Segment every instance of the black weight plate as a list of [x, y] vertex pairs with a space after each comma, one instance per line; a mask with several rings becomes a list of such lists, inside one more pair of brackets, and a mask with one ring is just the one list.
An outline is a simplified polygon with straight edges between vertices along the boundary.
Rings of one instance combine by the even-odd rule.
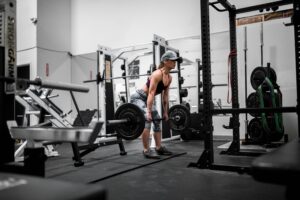
[[262, 144], [263, 143], [265, 142], [265, 133], [262, 126], [260, 119], [256, 118], [253, 118], [249, 123], [248, 127], [247, 128], [249, 136], [249, 137], [253, 142]]
[[[247, 108], [260, 108], [259, 96], [258, 95], [255, 91], [248, 96], [246, 103], [247, 104]], [[271, 94], [268, 92], [264, 92], [263, 94], [264, 108], [267, 108], [272, 107], [272, 103]], [[249, 112], [250, 115], [254, 117], [262, 116], [261, 115], [261, 113], [251, 113]], [[267, 116], [274, 115], [271, 113], [266, 113]]]
[[182, 131], [188, 128], [189, 127], [191, 122], [190, 113], [187, 107], [182, 105], [173, 105], [169, 110], [169, 125], [172, 130], [177, 131]]
[[[267, 75], [267, 70], [269, 70], [265, 67], [256, 67], [252, 72], [250, 77], [250, 81], [252, 86], [254, 90], [257, 90], [260, 85], [262, 84], [265, 79]], [[275, 84], [277, 80], [277, 76], [276, 73], [273, 68], [269, 68], [270, 70], [269, 78], [273, 85]]]
[[276, 142], [282, 139], [282, 138], [284, 134], [284, 126], [282, 132], [279, 132], [275, 130], [276, 124], [275, 126], [275, 121], [274, 117], [268, 117], [267, 120], [268, 125], [271, 130], [270, 132], [266, 132], [266, 134], [268, 141], [275, 142]]
[[143, 113], [141, 109], [137, 106], [135, 104], [125, 103], [118, 107], [118, 108], [115, 114], [115, 119], [126, 119], [130, 120], [126, 123], [121, 123], [117, 125], [116, 126], [116, 131], [120, 136], [122, 138], [126, 140], [133, 140], [139, 137], [142, 133], [144, 129], [145, 125], [145, 118]]
[[[247, 98], [246, 103], [247, 108], [259, 108], [259, 100], [258, 96], [256, 92], [251, 93]], [[258, 116], [261, 114], [257, 113], [249, 113], [251, 116], [256, 117], [254, 116]]]

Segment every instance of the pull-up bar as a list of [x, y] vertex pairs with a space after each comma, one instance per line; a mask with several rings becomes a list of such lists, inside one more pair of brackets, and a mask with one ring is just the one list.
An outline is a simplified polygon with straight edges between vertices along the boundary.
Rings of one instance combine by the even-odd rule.
[[[230, 4], [230, 2], [226, 0], [218, 0], [216, 1], [208, 4], [210, 5], [216, 9], [217, 11], [221, 12], [225, 11], [234, 12], [237, 14], [245, 13], [248, 12], [257, 11], [262, 9], [275, 7], [279, 6], [288, 5], [293, 3], [293, 0], [280, 0], [273, 2], [263, 4], [252, 6], [236, 9], [234, 5]], [[216, 4], [221, 4], [224, 8], [225, 9], [221, 9], [216, 6]]]

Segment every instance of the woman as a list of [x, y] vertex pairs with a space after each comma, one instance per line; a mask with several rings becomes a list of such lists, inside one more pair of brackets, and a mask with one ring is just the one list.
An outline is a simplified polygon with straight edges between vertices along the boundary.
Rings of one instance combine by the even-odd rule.
[[[144, 113], [146, 117], [145, 128], [142, 134], [143, 151], [143, 155], [147, 158], [159, 158], [159, 155], [172, 155], [172, 152], [168, 151], [166, 148], [161, 145], [161, 134], [160, 121], [154, 119], [159, 119], [160, 117], [156, 108], [155, 101], [155, 96], [162, 93], [163, 117], [164, 120], [168, 120], [168, 108], [169, 98], [168, 100], [169, 92], [169, 88], [172, 81], [172, 77], [169, 72], [176, 67], [176, 61], [181, 60], [181, 57], [177, 57], [177, 55], [172, 51], [166, 51], [161, 58], [161, 62], [157, 70], [154, 71], [148, 79], [146, 84], [142, 88], [137, 90], [131, 97], [131, 102], [139, 106]], [[152, 122], [154, 125], [153, 130], [154, 134], [154, 138], [156, 146], [154, 151], [151, 150], [149, 145], [150, 131], [151, 126]]]

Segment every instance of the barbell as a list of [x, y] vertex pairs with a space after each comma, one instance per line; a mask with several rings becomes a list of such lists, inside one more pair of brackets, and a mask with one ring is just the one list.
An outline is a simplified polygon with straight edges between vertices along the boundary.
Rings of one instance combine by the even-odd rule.
[[[107, 120], [107, 126], [114, 126], [117, 133], [122, 139], [129, 140], [133, 140], [139, 137], [142, 133], [145, 127], [146, 119], [143, 112], [139, 107], [134, 104], [129, 103], [125, 103], [118, 107], [115, 113], [115, 120]], [[173, 105], [169, 110], [169, 118], [168, 123], [171, 130], [178, 131], [182, 131], [186, 129], [190, 126], [191, 119], [190, 118], [190, 114], [189, 109], [182, 105]], [[160, 121], [165, 119], [160, 118], [158, 119], [153, 119], [153, 121]]]
[[[98, 85], [99, 83], [105, 81], [103, 80], [108, 80], [121, 79], [132, 78], [145, 76], [149, 76], [151, 75], [150, 73], [144, 74], [129, 75], [125, 76], [126, 75], [122, 76], [114, 77], [109, 77], [101, 76], [99, 72], [96, 76], [96, 79], [90, 80], [86, 80], [82, 82], [84, 83], [97, 82]], [[170, 71], [171, 75], [173, 73], [178, 73], [178, 70], [174, 70]]]

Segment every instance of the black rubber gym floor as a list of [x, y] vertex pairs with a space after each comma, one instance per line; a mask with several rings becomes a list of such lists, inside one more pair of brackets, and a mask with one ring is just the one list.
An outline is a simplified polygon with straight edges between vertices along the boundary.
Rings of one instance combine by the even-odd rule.
[[[279, 185], [267, 184], [255, 181], [250, 175], [224, 171], [193, 168], [187, 168], [188, 164], [192, 162], [197, 162], [203, 150], [204, 145], [203, 141], [193, 141], [185, 142], [177, 140], [163, 143], [176, 154], [170, 157], [165, 156], [159, 160], [145, 159], [142, 154], [140, 139], [133, 141], [125, 141], [124, 145], [128, 155], [123, 156], [119, 155], [119, 149], [118, 145], [113, 145], [100, 148], [84, 157], [85, 165], [81, 167], [73, 167], [71, 144], [65, 144], [59, 145], [57, 149], [61, 155], [57, 157], [48, 158], [46, 162], [46, 178], [91, 184], [98, 184], [107, 189], [108, 195], [108, 200], [126, 200], [141, 199], [145, 200], [162, 199], [180, 199], [184, 200], [203, 199], [207, 200], [228, 199], [259, 200], [257, 199], [269, 200], [285, 199], [285, 187]], [[215, 162], [226, 165], [249, 166], [254, 157], [219, 155], [217, 146], [227, 142], [228, 141], [217, 140], [214, 144], [216, 150], [215, 157]]]

